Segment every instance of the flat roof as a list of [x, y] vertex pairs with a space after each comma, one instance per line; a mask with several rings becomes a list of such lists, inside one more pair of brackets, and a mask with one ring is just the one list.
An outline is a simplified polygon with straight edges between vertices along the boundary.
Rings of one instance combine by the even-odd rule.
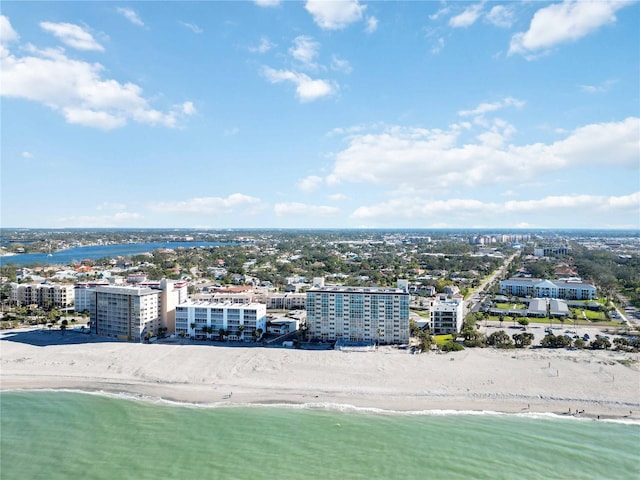
[[307, 290], [307, 293], [316, 292], [324, 292], [365, 294], [369, 293], [376, 294], [388, 293], [393, 294], [404, 294], [408, 295], [409, 294], [400, 288], [390, 287], [364, 287], [342, 286], [327, 286], [323, 287], [314, 287]]

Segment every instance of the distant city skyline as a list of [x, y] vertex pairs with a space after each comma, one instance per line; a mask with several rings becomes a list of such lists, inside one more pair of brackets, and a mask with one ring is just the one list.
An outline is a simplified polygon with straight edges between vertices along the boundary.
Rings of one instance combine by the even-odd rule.
[[255, 1], [247, 2], [4, 2], [0, 16], [1, 170], [1, 226], [41, 228], [97, 227], [142, 228], [552, 228], [640, 229], [640, 35], [637, 30], [640, 7], [638, 1], [478, 2]]

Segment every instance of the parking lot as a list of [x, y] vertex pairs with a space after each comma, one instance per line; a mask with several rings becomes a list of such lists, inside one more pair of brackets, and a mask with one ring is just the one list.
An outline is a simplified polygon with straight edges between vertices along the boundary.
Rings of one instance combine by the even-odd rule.
[[612, 343], [613, 339], [620, 336], [615, 334], [615, 329], [612, 327], [605, 327], [601, 328], [589, 326], [574, 326], [570, 324], [561, 325], [559, 322], [555, 322], [550, 326], [549, 322], [543, 323], [530, 323], [526, 328], [519, 325], [514, 327], [510, 322], [504, 322], [504, 325], [500, 326], [499, 322], [489, 322], [486, 327], [483, 321], [479, 331], [486, 334], [487, 336], [496, 331], [503, 330], [511, 336], [516, 333], [520, 333], [526, 331], [534, 334], [534, 339], [532, 345], [538, 345], [543, 338], [548, 334], [546, 330], [550, 328], [554, 335], [569, 335], [572, 339], [576, 336], [584, 339], [585, 335], [588, 335], [587, 343], [594, 339], [598, 335], [608, 336]]

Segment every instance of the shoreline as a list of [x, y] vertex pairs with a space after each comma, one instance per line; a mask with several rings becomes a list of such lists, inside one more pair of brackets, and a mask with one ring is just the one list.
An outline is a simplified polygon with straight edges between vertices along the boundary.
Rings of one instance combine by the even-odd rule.
[[93, 341], [84, 334], [68, 332], [57, 340], [70, 343], [38, 345], [33, 341], [52, 337], [33, 331], [20, 333], [18, 342], [6, 333], [0, 334], [0, 391], [71, 390], [197, 406], [227, 406], [280, 405], [298, 408], [324, 408], [405, 413], [430, 411], [491, 412], [510, 414], [552, 414], [564, 417], [603, 419], [640, 422], [640, 354], [602, 351], [467, 349], [458, 353], [410, 355], [390, 347], [371, 352], [312, 351], [271, 348], [152, 344]]
[[[316, 401], [312, 402], [301, 402], [281, 400], [258, 400], [245, 402], [235, 401], [225, 401], [201, 403], [197, 402], [183, 401], [176, 398], [155, 397], [129, 390], [61, 387], [63, 388], [28, 388], [0, 388], [0, 393], [66, 393], [99, 396], [173, 407], [198, 408], [276, 408], [347, 413], [381, 415], [428, 416], [480, 416], [484, 415], [493, 416], [512, 416], [528, 418], [538, 418], [584, 421], [599, 421], [640, 426], [640, 416], [633, 414], [622, 414], [603, 409], [609, 413], [590, 413], [586, 411], [577, 414], [557, 411], [550, 411], [546, 408], [526, 407], [517, 410], [514, 405], [489, 403], [482, 409], [477, 408], [479, 404], [474, 404], [474, 408], [461, 408], [469, 405], [463, 402], [460, 406], [455, 401], [446, 408], [429, 408], [417, 410], [401, 410], [369, 406], [360, 406], [352, 404]], [[594, 412], [601, 411], [597, 406]], [[504, 405], [508, 408], [498, 408]]]

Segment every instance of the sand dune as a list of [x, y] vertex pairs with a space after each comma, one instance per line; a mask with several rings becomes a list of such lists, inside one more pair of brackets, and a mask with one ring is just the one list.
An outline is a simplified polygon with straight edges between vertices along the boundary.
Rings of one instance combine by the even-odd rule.
[[[386, 347], [374, 352], [307, 351], [269, 348], [219, 347], [208, 345], [153, 345], [106, 342], [37, 346], [27, 343], [8, 340], [6, 332], [0, 344], [0, 385], [2, 389], [76, 389], [117, 393], [124, 392], [191, 403], [300, 403], [343, 404], [392, 410], [414, 411], [434, 409], [555, 412], [585, 410], [584, 415], [629, 416], [640, 419], [640, 373], [637, 354], [598, 351], [469, 349], [456, 353], [411, 355], [402, 350]], [[28, 335], [61, 335], [57, 333], [35, 332]]]

